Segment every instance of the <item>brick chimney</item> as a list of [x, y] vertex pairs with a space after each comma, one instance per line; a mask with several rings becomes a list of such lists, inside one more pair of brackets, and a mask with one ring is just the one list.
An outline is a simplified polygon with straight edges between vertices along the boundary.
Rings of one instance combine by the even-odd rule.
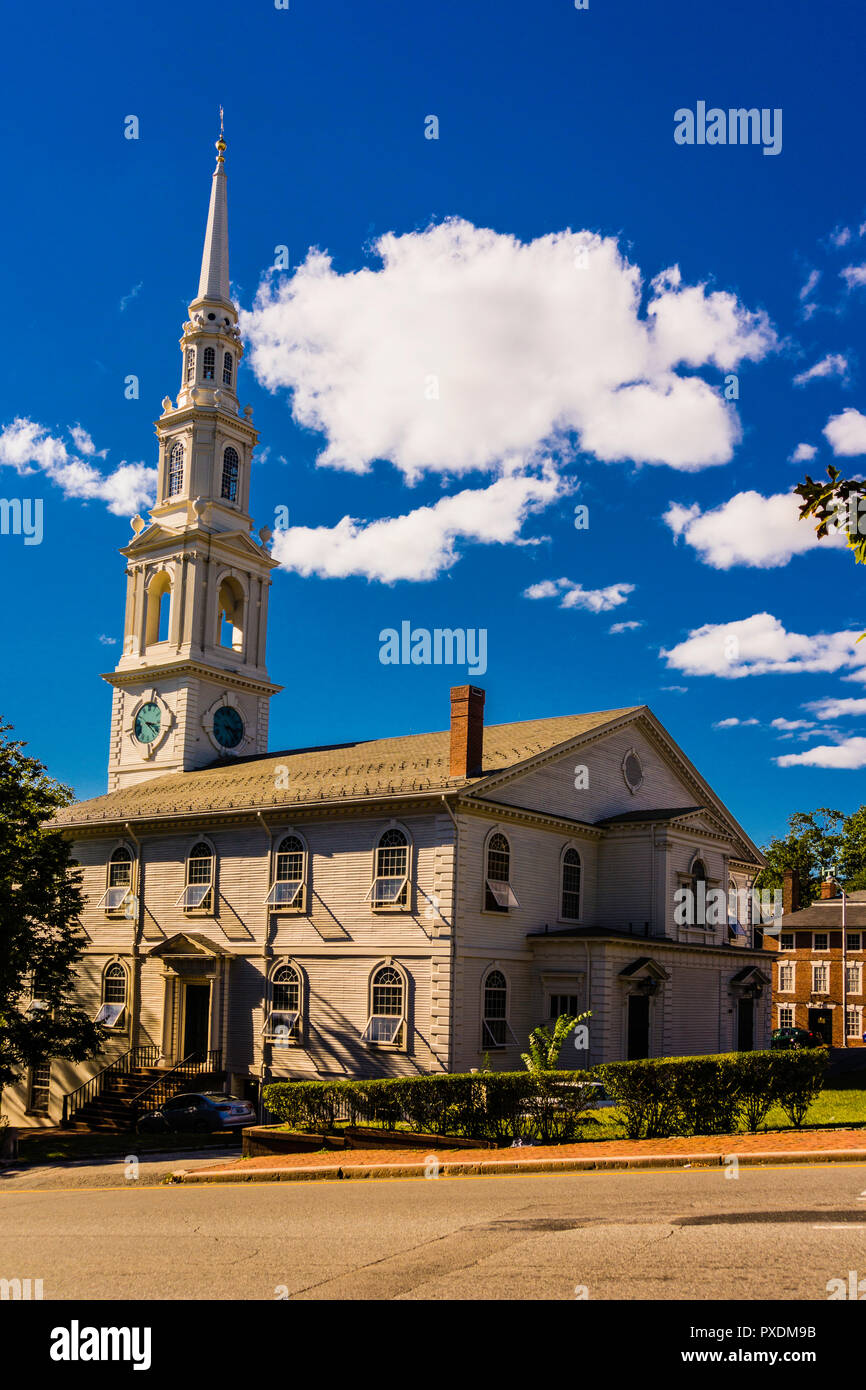
[[837, 886], [834, 880], [828, 879], [823, 881], [820, 886], [820, 896], [821, 900], [827, 900], [834, 899], [837, 895]]
[[800, 884], [799, 873], [797, 869], [784, 870], [782, 892], [782, 910], [785, 915], [798, 911], [800, 906]]
[[451, 687], [450, 752], [450, 778], [457, 778], [478, 775], [482, 770], [483, 747], [483, 715], [485, 699], [485, 690], [473, 686]]

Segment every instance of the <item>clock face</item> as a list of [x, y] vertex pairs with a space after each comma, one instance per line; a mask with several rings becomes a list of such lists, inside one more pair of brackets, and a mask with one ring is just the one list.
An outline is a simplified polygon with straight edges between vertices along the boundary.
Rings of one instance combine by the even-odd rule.
[[214, 713], [213, 728], [214, 737], [220, 745], [226, 748], [234, 748], [240, 743], [244, 735], [244, 722], [238, 711], [233, 706], [222, 706]]
[[161, 713], [159, 705], [151, 701], [142, 705], [136, 715], [134, 723], [134, 731], [135, 737], [140, 743], [148, 744], [154, 741], [159, 735], [161, 724]]

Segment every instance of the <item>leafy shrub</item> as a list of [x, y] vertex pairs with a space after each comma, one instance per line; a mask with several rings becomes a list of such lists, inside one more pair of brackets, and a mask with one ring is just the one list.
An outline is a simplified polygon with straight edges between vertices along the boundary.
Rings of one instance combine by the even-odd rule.
[[797, 1050], [780, 1050], [771, 1054], [777, 1059], [776, 1074], [776, 1087], [773, 1099], [777, 1101], [792, 1124], [797, 1128], [801, 1127], [809, 1107], [822, 1090], [829, 1059], [829, 1050], [825, 1047]]
[[777, 1097], [779, 1090], [780, 1069], [778, 1063], [779, 1053], [772, 1051], [739, 1054], [740, 1098], [740, 1116], [747, 1130], [753, 1134], [757, 1131]]
[[602, 1083], [607, 1092], [620, 1108], [628, 1137], [634, 1139], [664, 1137], [674, 1132], [678, 1116], [678, 1105], [674, 1082], [674, 1073], [660, 1061], [646, 1059], [637, 1061], [602, 1064], [594, 1069], [594, 1074]]

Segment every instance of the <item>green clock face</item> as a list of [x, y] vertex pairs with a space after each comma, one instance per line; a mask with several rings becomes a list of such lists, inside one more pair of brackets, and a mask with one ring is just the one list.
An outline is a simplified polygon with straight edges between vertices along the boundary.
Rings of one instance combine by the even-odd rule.
[[134, 728], [135, 737], [140, 743], [147, 744], [152, 743], [159, 735], [161, 724], [161, 713], [160, 708], [156, 703], [151, 701], [142, 705], [135, 717]]
[[214, 715], [213, 727], [214, 737], [220, 745], [226, 748], [234, 748], [240, 743], [244, 735], [244, 725], [242, 717], [233, 706], [221, 706]]

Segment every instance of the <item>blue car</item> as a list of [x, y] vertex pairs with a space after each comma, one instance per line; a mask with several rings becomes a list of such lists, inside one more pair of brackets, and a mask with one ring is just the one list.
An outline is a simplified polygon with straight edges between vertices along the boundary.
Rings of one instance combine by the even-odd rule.
[[210, 1133], [252, 1124], [256, 1119], [256, 1111], [250, 1103], [227, 1094], [209, 1092], [205, 1093], [184, 1093], [173, 1096], [154, 1109], [141, 1116], [136, 1125], [136, 1131], [141, 1134], [174, 1131]]

